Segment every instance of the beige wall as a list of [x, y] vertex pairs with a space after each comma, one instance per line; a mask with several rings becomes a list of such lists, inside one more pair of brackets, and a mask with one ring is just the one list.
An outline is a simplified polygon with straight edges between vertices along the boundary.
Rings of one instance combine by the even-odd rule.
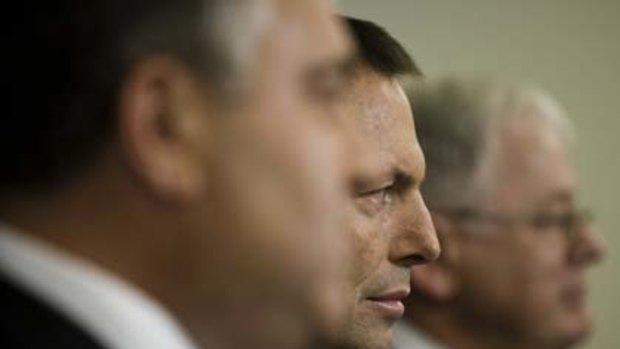
[[582, 348], [591, 349], [620, 349], [620, 235], [615, 230], [620, 227], [620, 207], [616, 207], [620, 189], [620, 116], [617, 109], [620, 97], [620, 0], [339, 0], [345, 13], [373, 20], [389, 29], [411, 52], [427, 75], [433, 76], [450, 72], [480, 73], [535, 84], [545, 88], [558, 98], [568, 110], [578, 130], [579, 143], [574, 156], [581, 182], [581, 193], [584, 203], [596, 210], [598, 224], [608, 243], [608, 258], [592, 272], [592, 296], [597, 325], [597, 330], [591, 341]]

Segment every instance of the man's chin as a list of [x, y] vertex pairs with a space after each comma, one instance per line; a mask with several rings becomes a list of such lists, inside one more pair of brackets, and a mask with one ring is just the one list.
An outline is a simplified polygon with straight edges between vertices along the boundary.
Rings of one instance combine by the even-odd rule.
[[355, 333], [349, 341], [352, 344], [351, 347], [357, 349], [390, 349], [392, 346], [392, 328], [367, 328], [363, 331], [355, 331]]
[[556, 343], [553, 345], [548, 346], [550, 347], [565, 348], [571, 348], [585, 341], [592, 335], [593, 329], [593, 325], [590, 316], [578, 316], [565, 323], [565, 325], [558, 329], [554, 338], [548, 338], [548, 342]]
[[369, 333], [369, 334], [363, 337], [357, 338], [351, 346], [344, 346], [348, 348], [361, 349], [392, 349], [392, 338], [391, 334], [389, 335], [373, 335]]
[[573, 346], [583, 342], [591, 336], [593, 332], [593, 326], [592, 319], [588, 316], [589, 317], [577, 320], [575, 324], [568, 333], [567, 340], [569, 342], [566, 347], [573, 347]]

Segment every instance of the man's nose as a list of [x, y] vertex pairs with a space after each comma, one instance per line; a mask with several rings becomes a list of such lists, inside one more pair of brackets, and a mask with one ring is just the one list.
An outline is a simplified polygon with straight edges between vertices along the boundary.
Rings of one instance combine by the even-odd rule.
[[571, 261], [577, 264], [586, 265], [595, 263], [602, 259], [605, 254], [605, 245], [604, 240], [599, 230], [592, 223], [586, 223], [577, 228], [573, 234], [573, 240], [571, 243], [572, 248], [570, 254]]
[[434, 261], [439, 257], [441, 250], [439, 241], [429, 212], [421, 196], [418, 192], [414, 197], [413, 205], [408, 206], [403, 214], [404, 216], [400, 217], [401, 221], [394, 224], [403, 224], [396, 229], [390, 245], [390, 259], [393, 263], [408, 267], [416, 265], [428, 263]]

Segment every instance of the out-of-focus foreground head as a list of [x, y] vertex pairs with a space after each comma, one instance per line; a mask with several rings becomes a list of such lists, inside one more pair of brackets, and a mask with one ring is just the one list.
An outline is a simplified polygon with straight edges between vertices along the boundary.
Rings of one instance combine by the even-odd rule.
[[391, 327], [404, 313], [402, 301], [409, 293], [410, 274], [412, 265], [433, 261], [439, 254], [439, 246], [430, 217], [419, 190], [425, 172], [424, 157], [417, 142], [411, 110], [400, 82], [404, 78], [419, 77], [421, 73], [403, 47], [383, 29], [371, 22], [350, 18], [344, 18], [358, 44], [359, 50], [359, 62], [353, 73], [352, 85], [344, 100], [346, 117], [353, 130], [358, 134], [358, 148], [364, 155], [364, 164], [357, 173], [354, 189], [354, 195], [351, 200], [353, 211], [347, 222], [346, 232], [352, 247], [352, 267], [347, 280], [351, 289], [350, 300], [354, 305], [350, 320], [340, 333], [341, 339], [348, 347], [374, 349], [391, 348]]
[[61, 0], [18, 3], [4, 21], [5, 64], [2, 70], [9, 87], [3, 98], [5, 110], [0, 129], [0, 209], [2, 221], [60, 247], [63, 251], [111, 271], [165, 305], [200, 344], [226, 348], [299, 348], [318, 326], [332, 324], [341, 311], [341, 271], [341, 217], [346, 197], [347, 154], [337, 105], [345, 80], [351, 45], [329, 1], [301, 0], [107, 0], [83, 1]]
[[590, 334], [591, 317], [587, 303], [586, 269], [601, 257], [602, 249], [599, 233], [590, 225], [589, 215], [577, 206], [575, 177], [568, 158], [567, 148], [573, 138], [572, 129], [561, 107], [547, 95], [538, 90], [517, 88], [483, 81], [450, 78], [422, 84], [412, 91], [411, 101], [418, 126], [418, 135], [427, 160], [427, 178], [421, 189], [431, 212], [444, 252], [436, 263], [415, 269], [412, 280], [413, 296], [408, 300], [406, 317], [409, 323], [426, 333], [431, 338], [453, 348], [567, 348]]

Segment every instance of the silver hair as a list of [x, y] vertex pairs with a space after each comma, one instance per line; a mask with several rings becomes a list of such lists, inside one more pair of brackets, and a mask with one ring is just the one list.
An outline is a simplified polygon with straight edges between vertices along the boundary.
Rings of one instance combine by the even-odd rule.
[[257, 55], [258, 48], [263, 39], [266, 28], [273, 20], [273, 2], [262, 0], [220, 0], [215, 2], [215, 14], [211, 23], [206, 29], [213, 33], [213, 40], [216, 44], [224, 49], [230, 66], [228, 79], [223, 82], [225, 88], [235, 91], [244, 90], [247, 79], [253, 60]]
[[[253, 61], [257, 56], [256, 51], [263, 39], [266, 27], [271, 23], [273, 13], [272, 2], [263, 0], [199, 0], [188, 2], [188, 6], [174, 6], [162, 7], [161, 11], [153, 12], [150, 17], [143, 18], [126, 37], [124, 44], [125, 59], [128, 63], [139, 58], [147, 53], [156, 51], [171, 52], [182, 58], [212, 83], [216, 90], [235, 92], [243, 89]], [[174, 28], [161, 22], [176, 23]]]
[[491, 189], [492, 173], [489, 169], [492, 163], [498, 126], [505, 125], [509, 121], [527, 118], [561, 135], [568, 144], [574, 137], [574, 131], [561, 106], [552, 98], [540, 89], [518, 87], [481, 80], [451, 77], [433, 81], [421, 81], [408, 87], [408, 93], [413, 110], [419, 141], [425, 154], [427, 165], [426, 179], [422, 186], [422, 191], [429, 208], [451, 208], [466, 207], [474, 204]]

